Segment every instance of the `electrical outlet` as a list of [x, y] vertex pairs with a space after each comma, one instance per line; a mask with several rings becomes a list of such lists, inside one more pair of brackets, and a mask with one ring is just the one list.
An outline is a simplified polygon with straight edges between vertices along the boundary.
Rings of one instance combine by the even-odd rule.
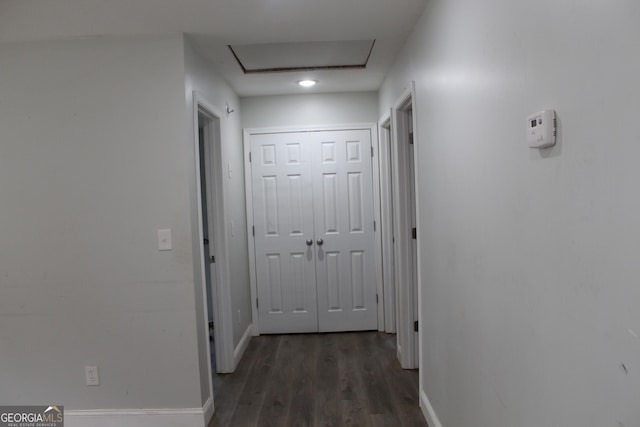
[[172, 250], [172, 244], [171, 229], [157, 229], [158, 243], [158, 249], [161, 251], [167, 251]]
[[89, 386], [96, 386], [100, 385], [98, 366], [94, 365], [86, 365], [85, 368], [86, 385]]

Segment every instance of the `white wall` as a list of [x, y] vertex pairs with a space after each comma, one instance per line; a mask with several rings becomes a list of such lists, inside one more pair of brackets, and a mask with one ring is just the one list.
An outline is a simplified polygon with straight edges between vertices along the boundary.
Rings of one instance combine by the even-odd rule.
[[242, 124], [244, 128], [327, 125], [376, 122], [378, 118], [377, 111], [378, 100], [376, 92], [356, 92], [352, 93], [330, 94], [306, 94], [286, 96], [276, 96], [246, 97], [241, 99], [242, 115]]
[[[67, 409], [154, 408], [201, 408], [197, 347], [189, 189], [193, 171], [185, 135], [183, 47], [182, 35], [156, 37], [96, 38], [0, 45], [0, 313], [0, 402], [7, 405], [57, 401]], [[156, 229], [172, 228], [173, 251], [158, 252]], [[101, 386], [85, 387], [84, 366], [87, 362], [99, 365]]]
[[[423, 276], [421, 284], [421, 385], [444, 427], [511, 427], [556, 426], [628, 427], [640, 425], [640, 316], [639, 255], [640, 251], [640, 199], [638, 195], [640, 144], [637, 123], [640, 110], [640, 43], [640, 4], [629, 1], [610, 2], [555, 0], [528, 3], [507, 1], [431, 0], [381, 90], [379, 112], [386, 111], [409, 81], [416, 80], [417, 96], [420, 224], [418, 228]], [[525, 116], [547, 107], [558, 110], [559, 141], [556, 147], [540, 151], [528, 149], [525, 142]]]
[[[185, 39], [185, 95], [188, 130], [188, 137], [192, 144], [189, 154], [193, 165], [195, 165], [193, 139], [193, 90], [197, 90], [200, 95], [217, 110], [221, 116], [221, 130], [225, 216], [227, 226], [226, 235], [229, 251], [225, 256], [228, 260], [231, 282], [231, 302], [233, 349], [237, 348], [244, 334], [252, 323], [246, 223], [244, 185], [244, 165], [242, 140], [240, 104], [238, 97], [225, 81], [219, 77], [211, 65], [194, 51], [189, 41]], [[191, 193], [192, 198], [196, 197], [194, 168], [192, 172]], [[192, 212], [192, 225], [197, 228], [197, 212]], [[228, 116], [224, 113], [226, 104], [235, 111]], [[205, 348], [201, 342], [201, 352]], [[199, 284], [200, 277], [196, 275]], [[194, 241], [195, 245], [201, 243]]]

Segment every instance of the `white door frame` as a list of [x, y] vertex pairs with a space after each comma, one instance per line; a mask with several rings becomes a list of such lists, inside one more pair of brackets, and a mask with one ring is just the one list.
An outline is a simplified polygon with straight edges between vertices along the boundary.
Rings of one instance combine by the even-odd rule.
[[380, 232], [382, 243], [382, 260], [380, 264], [382, 268], [384, 309], [384, 331], [388, 333], [396, 333], [397, 312], [396, 307], [396, 290], [394, 272], [393, 214], [392, 198], [391, 151], [391, 110], [380, 118], [378, 136], [378, 158], [380, 194]]
[[[377, 127], [376, 123], [366, 123], [362, 124], [309, 126], [281, 127], [251, 128], [244, 129], [245, 192], [246, 200], [247, 230], [249, 253], [249, 260], [252, 306], [252, 332], [254, 336], [260, 335], [260, 326], [257, 303], [258, 298], [255, 259], [255, 240], [253, 232], [253, 199], [250, 155], [251, 143], [251, 136], [260, 134], [293, 132], [291, 133], [348, 130], [370, 130], [371, 134], [373, 151], [372, 162], [373, 174], [374, 212], [374, 220], [376, 224], [380, 225], [380, 189], [378, 176], [379, 172], [377, 158], [378, 146]], [[384, 331], [384, 308], [381, 267], [381, 233], [376, 225], [375, 236], [375, 244], [378, 303], [378, 329]]]
[[[417, 277], [412, 281], [412, 274], [413, 244], [411, 234], [410, 189], [407, 179], [411, 179], [404, 172], [408, 171], [409, 151], [408, 131], [405, 114], [409, 109], [413, 109], [412, 122], [414, 145], [414, 172], [415, 194], [416, 226], [419, 239], [421, 229], [420, 220], [418, 178], [419, 169], [417, 165], [418, 153], [418, 138], [416, 121], [415, 86], [412, 81], [410, 87], [404, 91], [392, 108], [391, 118], [392, 128], [392, 144], [394, 205], [393, 210], [395, 249], [395, 279], [397, 285], [398, 333], [398, 357], [402, 367], [406, 369], [415, 369], [419, 367], [419, 334], [414, 333], [414, 322], [419, 319], [420, 305], [420, 285], [421, 281], [420, 254], [419, 245], [417, 245]], [[416, 292], [418, 296], [418, 302], [417, 313], [415, 306]]]
[[[212, 149], [209, 158], [205, 158], [205, 169], [209, 171], [212, 185], [206, 188], [208, 195], [208, 213], [213, 216], [213, 231], [216, 237], [211, 247], [216, 257], [216, 272], [215, 279], [211, 282], [216, 285], [212, 290], [212, 305], [214, 309], [214, 339], [217, 371], [223, 373], [234, 372], [234, 362], [231, 303], [227, 229], [223, 187], [221, 141], [220, 126], [215, 129], [205, 129], [205, 144], [209, 143]], [[198, 224], [198, 250], [194, 259], [200, 272], [203, 291], [203, 295], [207, 298], [205, 268], [209, 268], [209, 261], [204, 259], [202, 216], [202, 202], [201, 191], [198, 116], [201, 113], [221, 125], [224, 115], [198, 92], [193, 91], [193, 116], [196, 181], [196, 189]], [[209, 359], [210, 349], [207, 304], [203, 299], [204, 309], [204, 315], [207, 355]], [[208, 362], [208, 375], [210, 396], [213, 396], [212, 376], [211, 363]], [[216, 131], [217, 135], [211, 134]]]

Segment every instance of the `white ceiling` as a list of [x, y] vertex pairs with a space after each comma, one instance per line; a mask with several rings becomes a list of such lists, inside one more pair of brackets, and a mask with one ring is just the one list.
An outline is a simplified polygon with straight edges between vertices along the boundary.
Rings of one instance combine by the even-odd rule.
[[[197, 51], [211, 60], [240, 96], [246, 96], [316, 92], [368, 91], [378, 89], [395, 56], [424, 8], [426, 0], [0, 0], [0, 42], [35, 40], [87, 36], [187, 33]], [[358, 41], [376, 39], [366, 70], [330, 70], [244, 75], [227, 45], [270, 43]], [[302, 90], [295, 82], [309, 77], [320, 82], [314, 88]]]

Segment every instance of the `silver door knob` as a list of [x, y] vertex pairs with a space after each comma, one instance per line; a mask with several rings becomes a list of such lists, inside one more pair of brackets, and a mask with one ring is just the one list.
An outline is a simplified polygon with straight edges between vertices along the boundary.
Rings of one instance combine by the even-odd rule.
[[322, 238], [318, 238], [316, 242], [318, 246], [322, 246], [323, 244], [323, 240]]
[[313, 240], [311, 239], [307, 239], [306, 241], [306, 245], [308, 246], [312, 246], [313, 242]]

